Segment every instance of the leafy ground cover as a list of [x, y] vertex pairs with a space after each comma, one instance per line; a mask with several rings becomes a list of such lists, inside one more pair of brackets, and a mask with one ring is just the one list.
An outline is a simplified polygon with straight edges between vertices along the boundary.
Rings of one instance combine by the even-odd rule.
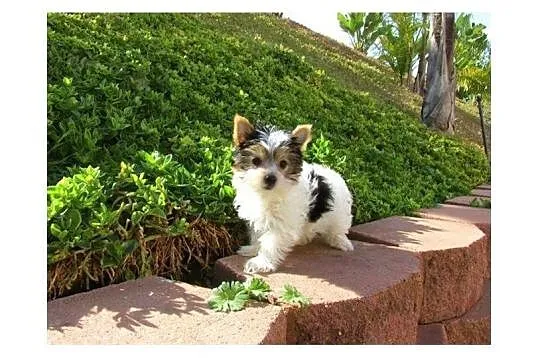
[[[342, 50], [307, 53], [287, 41], [288, 33], [304, 33], [283, 20], [260, 14], [48, 14], [47, 74], [48, 228], [48, 297], [52, 298], [132, 278], [156, 274], [187, 281], [192, 273], [204, 273], [191, 279], [201, 281], [215, 259], [231, 254], [244, 235], [232, 207], [234, 191], [230, 185], [232, 119], [236, 112], [252, 120], [290, 129], [301, 123], [313, 123], [314, 139], [307, 152], [308, 160], [330, 165], [344, 175], [354, 197], [354, 222], [359, 223], [397, 214], [405, 214], [467, 192], [488, 178], [488, 164], [478, 146], [460, 138], [451, 138], [428, 131], [406, 107], [400, 95], [384, 99], [373, 91], [366, 91], [344, 83], [346, 77], [321, 66], [367, 66], [386, 87], [395, 91], [386, 73], [369, 60], [361, 65], [334, 59]], [[260, 28], [268, 28], [266, 34], [276, 36], [271, 42], [258, 33]], [[309, 41], [316, 48], [317, 38]]]

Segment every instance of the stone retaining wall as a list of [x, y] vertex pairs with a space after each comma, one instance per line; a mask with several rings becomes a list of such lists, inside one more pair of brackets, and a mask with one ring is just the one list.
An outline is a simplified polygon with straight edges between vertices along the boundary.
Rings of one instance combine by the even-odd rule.
[[[453, 198], [436, 208], [420, 210], [417, 217], [396, 216], [352, 227], [349, 235], [356, 249], [351, 252], [343, 252], [315, 243], [295, 249], [275, 273], [260, 275], [275, 289], [290, 283], [311, 299], [312, 304], [303, 308], [284, 307], [261, 303], [251, 304], [244, 310], [231, 313], [214, 312], [207, 305], [212, 290], [158, 277], [148, 277], [102, 288], [48, 302], [48, 341], [52, 344], [491, 344], [490, 307], [490, 248], [491, 236], [490, 209], [469, 207], [475, 196], [490, 198], [490, 185], [483, 185], [472, 191], [473, 196]], [[216, 280], [246, 280], [242, 269], [246, 257], [230, 256], [217, 261]]]

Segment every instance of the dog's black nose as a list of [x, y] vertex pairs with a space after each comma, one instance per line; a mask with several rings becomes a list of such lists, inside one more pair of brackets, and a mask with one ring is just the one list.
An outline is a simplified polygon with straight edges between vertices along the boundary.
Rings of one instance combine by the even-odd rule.
[[277, 180], [277, 178], [273, 173], [272, 175], [271, 173], [264, 176], [264, 180], [265, 188], [268, 189], [272, 189], [274, 186]]

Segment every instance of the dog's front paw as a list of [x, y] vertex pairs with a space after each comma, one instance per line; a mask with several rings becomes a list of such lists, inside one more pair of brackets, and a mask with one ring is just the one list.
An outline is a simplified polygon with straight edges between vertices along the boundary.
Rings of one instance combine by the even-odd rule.
[[250, 274], [252, 274], [260, 272], [270, 272], [275, 271], [276, 267], [263, 257], [259, 256], [257, 256], [247, 261], [244, 267], [244, 272]]
[[328, 244], [333, 247], [343, 251], [353, 251], [354, 247], [349, 239], [345, 237], [340, 237], [340, 238], [329, 241]]
[[247, 245], [245, 246], [241, 246], [239, 250], [236, 253], [241, 256], [250, 257], [256, 256], [258, 251], [258, 247], [255, 245]]
[[353, 251], [354, 249], [354, 247], [349, 239], [344, 239], [344, 240], [340, 242], [340, 246], [339, 249], [343, 251]]

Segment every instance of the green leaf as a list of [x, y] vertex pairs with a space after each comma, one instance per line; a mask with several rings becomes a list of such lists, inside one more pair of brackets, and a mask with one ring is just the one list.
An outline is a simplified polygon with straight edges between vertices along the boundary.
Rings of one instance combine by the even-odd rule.
[[234, 195], [234, 190], [232, 186], [226, 185], [223, 188], [223, 190], [226, 196], [229, 197], [233, 197]]
[[61, 240], [66, 237], [66, 236], [68, 232], [67, 230], [63, 230], [55, 223], [54, 223], [50, 225], [50, 228], [51, 234]]
[[212, 290], [213, 296], [208, 300], [209, 307], [216, 311], [226, 312], [233, 311], [238, 311], [243, 309], [249, 297], [248, 293], [247, 293], [243, 284], [234, 280], [233, 282], [224, 282], [218, 287]]
[[71, 231], [75, 231], [80, 225], [82, 221], [80, 211], [76, 209], [69, 209], [65, 214], [66, 219], [67, 217], [69, 227]]
[[280, 297], [280, 300], [286, 303], [302, 306], [306, 306], [310, 304], [310, 300], [298, 291], [294, 286], [287, 284], [284, 286], [284, 290]]
[[102, 268], [116, 267], [117, 265], [117, 261], [116, 259], [108, 255], [104, 255], [101, 260], [101, 264]]
[[173, 225], [169, 226], [168, 230], [171, 235], [182, 235], [186, 233], [189, 226], [185, 218], [181, 218], [181, 219], [176, 221]]
[[139, 244], [137, 240], [132, 240], [129, 240], [122, 243], [123, 250], [123, 254], [127, 256], [128, 255], [129, 255], [139, 247]]
[[154, 207], [150, 209], [149, 209], [147, 213], [147, 215], [151, 215], [162, 218], [166, 218], [165, 213], [163, 209], [158, 207]]
[[262, 279], [257, 277], [253, 277], [244, 282], [244, 286], [248, 293], [251, 298], [261, 301], [266, 299], [268, 294], [271, 290], [269, 284]]
[[135, 225], [139, 224], [144, 216], [144, 213], [140, 211], [134, 211], [131, 216], [131, 219], [134, 225]]

